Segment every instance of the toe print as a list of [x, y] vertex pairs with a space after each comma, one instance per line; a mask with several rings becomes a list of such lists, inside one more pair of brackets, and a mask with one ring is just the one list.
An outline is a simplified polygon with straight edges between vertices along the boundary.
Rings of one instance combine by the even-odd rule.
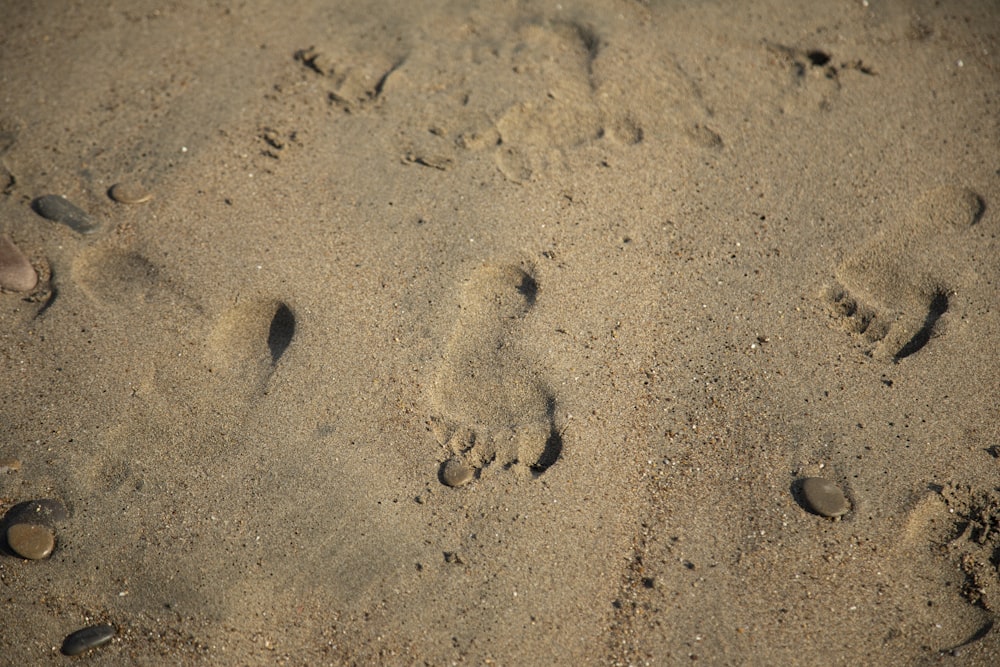
[[827, 298], [847, 329], [863, 336], [872, 346], [872, 354], [878, 358], [899, 362], [920, 352], [937, 336], [944, 332], [952, 299], [962, 280], [958, 267], [967, 244], [966, 232], [980, 220], [985, 209], [983, 199], [967, 188], [945, 187], [929, 191], [916, 202], [910, 215], [892, 226], [840, 265], [836, 271], [837, 283], [827, 291]]
[[435, 400], [442, 416], [439, 420], [441, 436], [448, 450], [448, 460], [443, 464], [441, 480], [452, 487], [463, 484], [480, 475], [485, 467], [497, 462], [504, 468], [519, 468], [538, 476], [558, 461], [562, 453], [562, 437], [556, 426], [556, 400], [520, 343], [524, 320], [533, 308], [539, 292], [539, 285], [531, 274], [515, 266], [485, 266], [478, 270], [467, 285], [460, 314], [453, 330], [435, 386]]

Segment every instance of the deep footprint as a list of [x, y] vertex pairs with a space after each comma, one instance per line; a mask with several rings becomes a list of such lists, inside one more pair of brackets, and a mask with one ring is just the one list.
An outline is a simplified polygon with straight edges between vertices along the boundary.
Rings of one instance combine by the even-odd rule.
[[523, 346], [524, 320], [534, 306], [540, 288], [535, 278], [519, 267], [488, 265], [478, 269], [464, 290], [461, 312], [453, 330], [434, 389], [434, 399], [441, 416], [437, 421], [440, 437], [447, 449], [447, 460], [459, 460], [475, 471], [476, 478], [491, 464], [524, 470], [537, 477], [546, 471], [562, 457], [563, 436], [556, 426], [557, 403]]
[[978, 223], [984, 213], [985, 205], [981, 197], [967, 188], [945, 187], [929, 191], [915, 202], [911, 215], [880, 234], [857, 253], [843, 262], [836, 272], [838, 284], [828, 290], [827, 298], [846, 327], [871, 343], [873, 356], [897, 363], [921, 351], [943, 331], [952, 294], [960, 284], [967, 230]]

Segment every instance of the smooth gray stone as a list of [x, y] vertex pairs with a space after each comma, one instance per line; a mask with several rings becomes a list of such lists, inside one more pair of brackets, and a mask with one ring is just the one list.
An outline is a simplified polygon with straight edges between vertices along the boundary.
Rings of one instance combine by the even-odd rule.
[[470, 482], [474, 475], [474, 470], [469, 466], [457, 458], [452, 458], [445, 462], [440, 472], [441, 480], [445, 485], [452, 487], [458, 487]]
[[850, 505], [845, 495], [839, 486], [827, 479], [816, 477], [810, 477], [802, 480], [801, 489], [803, 501], [809, 510], [824, 517], [836, 518], [845, 514], [850, 510]]
[[57, 195], [45, 195], [33, 201], [33, 208], [38, 214], [49, 220], [61, 223], [82, 234], [88, 234], [97, 230], [101, 225], [84, 211], [65, 198]]
[[61, 650], [64, 655], [71, 656], [79, 655], [90, 649], [98, 647], [109, 642], [116, 634], [115, 628], [107, 623], [88, 627], [73, 632], [64, 639]]

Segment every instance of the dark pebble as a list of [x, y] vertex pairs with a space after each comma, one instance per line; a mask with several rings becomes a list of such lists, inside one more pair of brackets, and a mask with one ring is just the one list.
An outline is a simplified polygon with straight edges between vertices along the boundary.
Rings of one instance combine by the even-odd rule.
[[106, 624], [92, 626], [75, 631], [64, 639], [61, 650], [64, 655], [71, 656], [79, 655], [90, 649], [98, 647], [107, 643], [115, 636], [116, 631], [113, 626]]
[[61, 223], [82, 234], [89, 234], [99, 229], [99, 223], [81, 209], [63, 197], [56, 195], [45, 195], [33, 201], [33, 208], [38, 214], [49, 220]]
[[850, 510], [850, 505], [841, 488], [829, 480], [817, 477], [810, 477], [802, 480], [801, 485], [802, 498], [807, 509], [824, 517], [836, 518], [845, 514]]
[[10, 524], [17, 523], [27, 523], [48, 526], [52, 527], [56, 523], [66, 521], [68, 514], [65, 506], [61, 501], [54, 499], [39, 499], [22, 502], [11, 508], [4, 517], [4, 523]]

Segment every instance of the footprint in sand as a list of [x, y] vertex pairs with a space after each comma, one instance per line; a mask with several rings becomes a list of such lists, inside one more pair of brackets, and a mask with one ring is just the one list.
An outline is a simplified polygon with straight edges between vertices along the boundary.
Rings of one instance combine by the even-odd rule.
[[232, 307], [220, 317], [209, 336], [208, 345], [208, 359], [212, 372], [222, 375], [235, 374], [243, 376], [250, 384], [263, 392], [266, 388], [268, 381], [277, 368], [279, 361], [288, 349], [296, 332], [296, 318], [290, 307], [282, 301], [262, 299], [242, 302]]
[[837, 284], [828, 289], [826, 297], [848, 329], [865, 337], [873, 345], [872, 356], [898, 362], [918, 352], [945, 329], [949, 307], [957, 289], [962, 286], [969, 230], [979, 222], [985, 210], [983, 198], [967, 188], [943, 187], [929, 191], [917, 200], [910, 215], [882, 233], [839, 266], [836, 273]]
[[[487, 265], [478, 269], [465, 287], [459, 317], [445, 351], [443, 363], [434, 387], [434, 399], [442, 417], [435, 421], [440, 439], [445, 443], [448, 459], [442, 466], [442, 482], [457, 485], [479, 476], [490, 464], [499, 463], [502, 467], [524, 470], [537, 478], [559, 459], [562, 451], [562, 436], [556, 425], [556, 401], [522, 344], [525, 319], [533, 309], [540, 287], [531, 273], [511, 265]], [[457, 467], [468, 472], [453, 478], [451, 473]]]
[[159, 298], [165, 298], [169, 288], [161, 275], [161, 268], [139, 253], [102, 245], [85, 249], [72, 262], [71, 274], [85, 294], [97, 303], [119, 305], [140, 305]]

